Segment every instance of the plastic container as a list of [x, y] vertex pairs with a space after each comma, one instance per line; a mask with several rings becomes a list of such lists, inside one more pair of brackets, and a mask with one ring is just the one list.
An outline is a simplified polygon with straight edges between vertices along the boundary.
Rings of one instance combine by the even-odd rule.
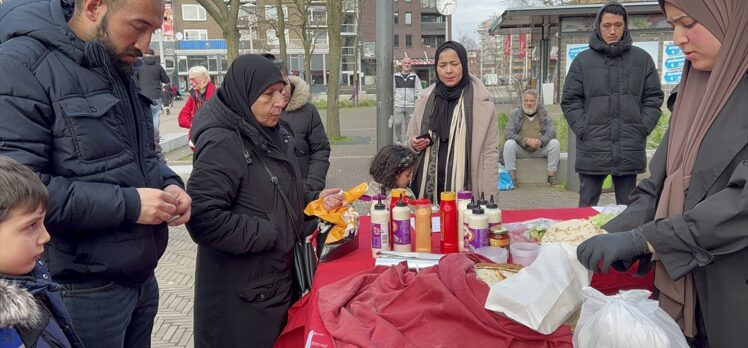
[[479, 208], [474, 208], [469, 218], [469, 227], [472, 234], [468, 246], [466, 241], [466, 246], [470, 251], [474, 251], [479, 248], [489, 246], [489, 240], [488, 218], [483, 209]]
[[480, 197], [476, 202], [477, 204], [480, 208], [485, 210], [486, 206], [487, 206], [488, 202], [485, 198], [485, 196], [484, 192], [481, 192]]
[[386, 205], [382, 201], [383, 195], [378, 197], [377, 203], [373, 204], [373, 207], [371, 215], [371, 235], [372, 239], [371, 241], [372, 255], [375, 259], [379, 256], [376, 254], [380, 251], [390, 251], [389, 230], [390, 215]]
[[422, 198], [414, 201], [415, 209], [415, 251], [418, 252], [431, 253], [431, 235], [432, 231], [431, 224], [432, 213], [430, 200], [426, 198]]
[[477, 208], [478, 206], [474, 199], [470, 199], [472, 200], [467, 204], [466, 209], [462, 213], [462, 225], [458, 228], [462, 228], [461, 235], [463, 239], [463, 249], [460, 251], [468, 251], [469, 247], [469, 242], [472, 238], [472, 233], [469, 226], [469, 218], [472, 214], [473, 209]]
[[531, 265], [534, 261], [539, 253], [540, 245], [535, 243], [515, 243], [510, 245], [510, 251], [512, 258], [512, 263], [527, 266]]
[[455, 253], [459, 251], [459, 246], [457, 238], [457, 229], [459, 228], [457, 224], [457, 209], [455, 200], [456, 196], [454, 192], [442, 192], [440, 196], [440, 208], [441, 238], [440, 244], [441, 253], [445, 254], [450, 253]]
[[412, 251], [411, 237], [410, 210], [407, 204], [403, 201], [401, 196], [401, 200], [397, 201], [395, 206], [392, 210], [393, 230], [394, 241], [393, 242], [394, 247], [393, 248], [394, 251], [403, 251], [408, 252]]
[[472, 197], [472, 191], [461, 191], [457, 193], [458, 224], [457, 236], [459, 247], [460, 252], [464, 251], [464, 229], [465, 221], [463, 221], [464, 216], [464, 212], [467, 208], [467, 205], [471, 203]]
[[491, 247], [504, 248], [509, 248], [510, 242], [510, 238], [507, 229], [502, 227], [500, 224], [489, 228], [489, 243]]
[[502, 211], [498, 207], [497, 203], [495, 203], [493, 195], [491, 195], [491, 198], [485, 209], [485, 212], [488, 217], [489, 223], [489, 229], [493, 229], [495, 225], [496, 227], [498, 224], [501, 229], [502, 215]]
[[393, 220], [393, 210], [396, 204], [406, 193], [406, 189], [395, 188], [390, 191], [390, 196], [391, 196], [389, 204], [390, 222], [389, 236], [390, 246], [390, 250], [394, 250], [394, 232], [395, 228]]
[[508, 252], [505, 248], [486, 247], [482, 247], [475, 250], [475, 252], [481, 255], [486, 257], [492, 261], [496, 263], [506, 263], [508, 258]]

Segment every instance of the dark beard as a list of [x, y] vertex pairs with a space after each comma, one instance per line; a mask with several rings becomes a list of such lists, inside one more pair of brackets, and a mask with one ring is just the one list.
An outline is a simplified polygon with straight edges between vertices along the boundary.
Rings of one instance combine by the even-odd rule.
[[134, 75], [134, 66], [126, 63], [120, 59], [124, 56], [131, 55], [137, 57], [142, 57], [142, 52], [137, 49], [128, 49], [122, 52], [117, 52], [114, 44], [111, 40], [107, 30], [108, 24], [108, 14], [106, 14], [96, 29], [96, 40], [100, 42], [104, 46], [108, 56], [118, 75], [124, 79], [128, 79]]

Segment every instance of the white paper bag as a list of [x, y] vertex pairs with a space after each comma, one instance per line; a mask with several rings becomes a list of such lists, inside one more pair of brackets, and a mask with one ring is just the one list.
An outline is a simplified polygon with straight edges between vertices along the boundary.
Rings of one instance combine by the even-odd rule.
[[585, 299], [573, 338], [574, 347], [580, 348], [631, 347], [666, 348], [689, 347], [677, 323], [666, 313], [659, 306], [657, 301], [649, 299], [651, 292], [646, 290], [638, 290], [622, 291], [616, 296], [606, 296], [593, 288], [587, 287], [583, 291]]
[[502, 313], [514, 320], [542, 334], [549, 334], [553, 332], [569, 318], [583, 302], [582, 289], [590, 284], [591, 274], [576, 259], [576, 247], [563, 243], [549, 243], [541, 246], [537, 259], [529, 266], [522, 269], [518, 274], [492, 286], [485, 305], [486, 309]]

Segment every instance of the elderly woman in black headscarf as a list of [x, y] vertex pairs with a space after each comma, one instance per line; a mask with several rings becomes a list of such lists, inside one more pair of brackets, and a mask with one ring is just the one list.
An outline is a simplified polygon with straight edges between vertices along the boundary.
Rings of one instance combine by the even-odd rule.
[[498, 197], [498, 168], [499, 154], [498, 149], [499, 137], [498, 124], [493, 103], [488, 91], [478, 78], [469, 74], [466, 49], [460, 44], [453, 41], [447, 41], [439, 46], [436, 52], [435, 67], [438, 77], [438, 81], [422, 92], [416, 102], [414, 114], [407, 129], [408, 145], [412, 150], [423, 154], [416, 167], [411, 187], [414, 193], [419, 197], [426, 197], [437, 203], [441, 192], [469, 190], [475, 195], [482, 193]]
[[271, 61], [255, 54], [237, 57], [231, 66], [216, 96], [201, 108], [194, 121], [192, 135], [196, 148], [193, 171], [189, 180], [188, 190], [193, 198], [192, 217], [187, 227], [194, 241], [198, 244], [195, 289], [194, 328], [195, 347], [270, 347], [282, 330], [294, 293], [292, 286], [293, 248], [296, 241], [304, 239], [303, 212], [306, 203], [318, 197], [325, 197], [324, 205], [329, 209], [340, 206], [344, 198], [339, 189], [330, 189], [319, 192], [304, 192], [303, 183], [294, 152], [293, 135], [286, 124], [279, 120], [285, 103], [283, 92], [285, 84], [280, 71]]

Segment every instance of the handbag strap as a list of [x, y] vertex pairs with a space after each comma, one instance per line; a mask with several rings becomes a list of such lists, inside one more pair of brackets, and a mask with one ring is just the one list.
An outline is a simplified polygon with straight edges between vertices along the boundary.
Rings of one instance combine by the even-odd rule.
[[[285, 193], [281, 187], [280, 181], [277, 176], [274, 175], [266, 164], [263, 159], [250, 143], [249, 146], [250, 150], [256, 155], [264, 169], [268, 175], [274, 187], [279, 193], [287, 214], [292, 222], [292, 227], [294, 231], [294, 234], [298, 242], [301, 243], [302, 241], [301, 237], [300, 237], [296, 226], [296, 222], [299, 216], [291, 209], [290, 201]], [[248, 164], [252, 164], [250, 159], [249, 156], [245, 149], [244, 153], [244, 157]], [[243, 146], [244, 144], [243, 137], [239, 134]], [[237, 128], [237, 134], [239, 132]]]

